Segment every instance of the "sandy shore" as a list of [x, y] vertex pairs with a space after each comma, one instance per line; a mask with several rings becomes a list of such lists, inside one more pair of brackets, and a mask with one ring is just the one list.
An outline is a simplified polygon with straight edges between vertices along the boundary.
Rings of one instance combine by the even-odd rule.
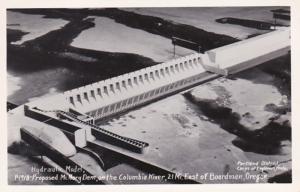
[[[117, 23], [113, 20], [108, 18], [102, 17], [95, 17], [95, 27], [84, 31], [76, 38], [72, 42], [72, 46], [81, 48], [95, 50], [111, 52], [134, 53], [140, 55], [150, 58], [157, 62], [163, 62], [169, 60], [173, 58], [173, 46], [170, 39], [165, 38], [158, 35], [155, 35], [141, 30], [128, 27], [122, 24]], [[178, 46], [176, 49], [176, 57], [184, 56], [190, 54], [194, 53], [194, 51]]]
[[[56, 19], [44, 18], [44, 15], [34, 15], [19, 13], [17, 12], [7, 11], [7, 28], [11, 29], [20, 30], [24, 32], [27, 32], [29, 34], [24, 35], [21, 40], [13, 42], [15, 43], [13, 44], [19, 44], [19, 45], [29, 40], [32, 40], [43, 35], [44, 35], [50, 31], [58, 29], [62, 27], [66, 24], [68, 23], [68, 21], [61, 19]], [[41, 23], [43, 23], [43, 24], [41, 28]]]

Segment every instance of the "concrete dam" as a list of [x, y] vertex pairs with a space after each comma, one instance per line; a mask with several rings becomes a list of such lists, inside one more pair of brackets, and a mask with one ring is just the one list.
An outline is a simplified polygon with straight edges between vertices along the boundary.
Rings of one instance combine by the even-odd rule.
[[[238, 72], [262, 63], [285, 54], [290, 50], [290, 30], [285, 28], [261, 35], [242, 41], [208, 51], [203, 54], [197, 53], [169, 61], [153, 66], [105, 80], [71, 90], [65, 92], [56, 96], [40, 101], [37, 105], [44, 109], [59, 109], [66, 110], [70, 108], [90, 116], [97, 120], [104, 118], [109, 116], [132, 108], [167, 95], [186, 89], [195, 85], [217, 77], [221, 75], [226, 75]], [[32, 106], [37, 104], [32, 103], [27, 105]]]

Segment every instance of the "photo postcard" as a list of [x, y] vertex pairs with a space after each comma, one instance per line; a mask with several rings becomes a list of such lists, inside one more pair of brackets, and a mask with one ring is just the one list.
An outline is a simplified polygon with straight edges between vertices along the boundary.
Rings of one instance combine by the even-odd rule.
[[195, 6], [191, 7], [148, 7], [16, 8], [6, 8], [7, 65], [7, 163], [8, 185], [78, 185], [195, 184], [231, 184], [292, 183], [291, 87], [291, 6], [239, 6], [207, 7]]

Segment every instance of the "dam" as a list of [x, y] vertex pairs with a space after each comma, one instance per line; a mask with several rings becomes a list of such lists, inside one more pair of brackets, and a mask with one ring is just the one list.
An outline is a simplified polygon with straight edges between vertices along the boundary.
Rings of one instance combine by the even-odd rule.
[[[65, 110], [69, 108], [79, 111], [88, 115], [98, 120], [129, 109], [159, 98], [185, 89], [204, 82], [222, 75], [229, 75], [252, 67], [285, 54], [290, 50], [290, 33], [289, 29], [280, 29], [275, 31], [225, 46], [208, 51], [203, 54], [197, 53], [169, 61], [153, 66], [119, 76], [67, 91], [51, 98], [46, 102], [38, 102], [39, 106], [45, 109], [61, 109]], [[47, 103], [52, 103], [49, 107]], [[60, 104], [55, 107], [55, 103]]]
[[[239, 72], [263, 63], [267, 61], [287, 54], [290, 50], [290, 28], [282, 28], [271, 32], [242, 41], [208, 51], [202, 54], [198, 53], [178, 58], [153, 66], [81, 87], [59, 94], [27, 103], [15, 110], [10, 111], [9, 121], [13, 121], [17, 118], [22, 118], [19, 122], [19, 127], [30, 126], [46, 126], [59, 128], [77, 148], [83, 150], [85, 149], [91, 152], [95, 149], [100, 148], [105, 148], [132, 158], [160, 168], [173, 173], [173, 165], [166, 165], [164, 161], [157, 156], [151, 154], [151, 150], [146, 149], [151, 147], [151, 142], [146, 142], [122, 136], [100, 128], [102, 127], [94, 125], [96, 121], [100, 121], [109, 117], [182, 91], [190, 89], [197, 85], [202, 84], [218, 77], [225, 76]], [[177, 167], [177, 170], [184, 171], [184, 167]]]

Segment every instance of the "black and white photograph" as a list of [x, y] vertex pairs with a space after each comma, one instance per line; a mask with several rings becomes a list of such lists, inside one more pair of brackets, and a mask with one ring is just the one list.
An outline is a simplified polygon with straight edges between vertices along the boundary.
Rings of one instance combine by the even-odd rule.
[[12, 186], [19, 185], [116, 185], [215, 184], [263, 184], [275, 185], [279, 183], [291, 184], [293, 180], [292, 137], [291, 55], [296, 53], [291, 50], [291, 6], [274, 6], [148, 7], [122, 7], [6, 8], [6, 19], [7, 139], [7, 183]]

